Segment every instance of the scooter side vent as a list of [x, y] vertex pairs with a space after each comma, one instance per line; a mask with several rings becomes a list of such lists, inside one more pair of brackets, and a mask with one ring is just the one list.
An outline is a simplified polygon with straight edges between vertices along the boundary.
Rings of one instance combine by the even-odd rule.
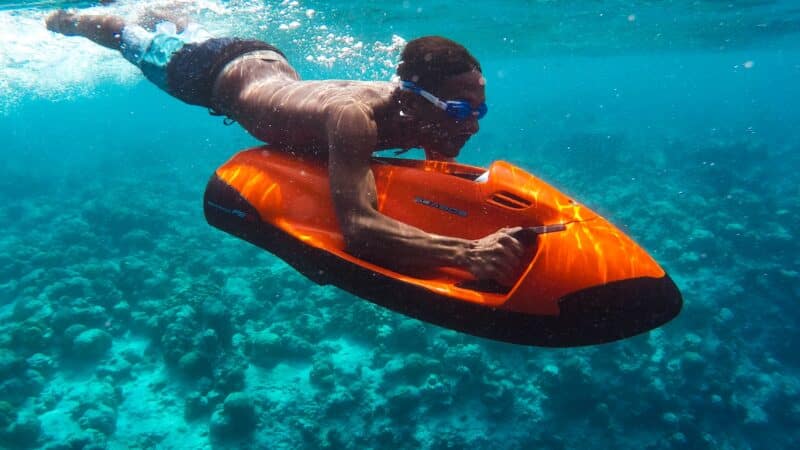
[[531, 206], [531, 202], [517, 195], [504, 191], [500, 191], [493, 194], [488, 200], [489, 203], [502, 207], [512, 209], [519, 210], [527, 208]]

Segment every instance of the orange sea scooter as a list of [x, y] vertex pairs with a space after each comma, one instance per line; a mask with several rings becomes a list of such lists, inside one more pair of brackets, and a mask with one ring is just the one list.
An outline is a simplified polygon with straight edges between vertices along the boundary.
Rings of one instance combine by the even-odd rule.
[[452, 329], [492, 339], [519, 344], [558, 347], [588, 345], [613, 341], [651, 330], [673, 319], [682, 308], [682, 296], [666, 272], [636, 243], [608, 221], [536, 177], [508, 163], [499, 160], [486, 169], [455, 163], [374, 157], [372, 164], [378, 195], [379, 212], [431, 233], [476, 239], [508, 226], [524, 226], [518, 237], [529, 244], [529, 262], [519, 278], [510, 288], [476, 280], [466, 271], [446, 267], [421, 275], [402, 274], [347, 254], [332, 203], [325, 160], [297, 158], [262, 146], [239, 153], [215, 171], [207, 186], [204, 201], [205, 218], [212, 225], [270, 251], [318, 284], [331, 284], [390, 309]]

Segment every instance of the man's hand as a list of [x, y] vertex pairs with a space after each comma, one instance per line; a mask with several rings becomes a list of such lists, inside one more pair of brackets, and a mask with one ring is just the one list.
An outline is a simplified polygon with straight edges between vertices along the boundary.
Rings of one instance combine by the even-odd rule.
[[479, 280], [493, 280], [504, 286], [511, 287], [519, 277], [526, 251], [525, 246], [512, 235], [519, 231], [521, 227], [513, 228], [504, 228], [492, 234], [471, 242], [465, 252], [464, 256], [465, 260], [463, 266]]

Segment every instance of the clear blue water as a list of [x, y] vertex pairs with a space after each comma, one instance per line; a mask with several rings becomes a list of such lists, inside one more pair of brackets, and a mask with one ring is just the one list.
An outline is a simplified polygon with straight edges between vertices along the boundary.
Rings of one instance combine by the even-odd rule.
[[[686, 303], [681, 316], [661, 329], [620, 342], [594, 347], [556, 350], [506, 345], [455, 333], [400, 316], [332, 288], [316, 287], [272, 255], [209, 227], [202, 217], [201, 198], [208, 176], [235, 151], [256, 144], [244, 131], [159, 92], [117, 55], [78, 38], [65, 38], [45, 31], [42, 17], [58, 5], [89, 7], [92, 2], [0, 2], [0, 153], [0, 446], [11, 448], [667, 448], [791, 448], [800, 438], [800, 386], [797, 351], [800, 288], [798, 230], [800, 219], [800, 8], [792, 1], [684, 1], [656, 2], [505, 1], [453, 7], [451, 2], [328, 2], [275, 3], [200, 1], [197, 19], [216, 33], [263, 38], [284, 50], [305, 78], [389, 79], [404, 39], [439, 33], [461, 41], [482, 61], [490, 113], [462, 153], [462, 161], [483, 166], [498, 158], [512, 161], [585, 202], [624, 229], [660, 261], [682, 289]], [[122, 2], [98, 9], [132, 17], [144, 2]], [[219, 424], [225, 417], [255, 424], [252, 434]], [[102, 329], [90, 344], [76, 342]]]

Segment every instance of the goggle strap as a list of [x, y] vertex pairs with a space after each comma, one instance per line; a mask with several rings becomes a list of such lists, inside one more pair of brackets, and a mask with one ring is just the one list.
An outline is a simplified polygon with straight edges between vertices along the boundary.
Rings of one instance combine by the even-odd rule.
[[447, 110], [447, 105], [446, 103], [427, 91], [420, 88], [418, 94], [426, 99], [440, 109]]
[[401, 89], [411, 91], [421, 96], [440, 109], [447, 111], [447, 104], [443, 101], [429, 92], [419, 87], [414, 83], [410, 81], [401, 81]]

